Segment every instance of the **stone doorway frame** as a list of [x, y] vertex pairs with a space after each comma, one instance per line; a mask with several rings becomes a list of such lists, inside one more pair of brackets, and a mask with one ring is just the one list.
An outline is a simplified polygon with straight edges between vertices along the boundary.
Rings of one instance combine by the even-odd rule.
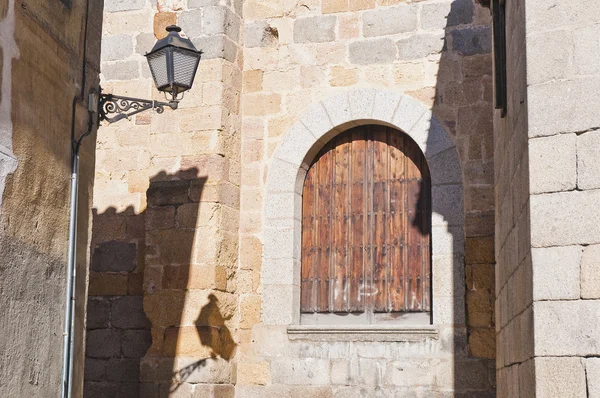
[[284, 136], [274, 153], [268, 169], [263, 210], [263, 258], [261, 273], [262, 296], [263, 300], [262, 321], [264, 325], [298, 325], [300, 317], [300, 265], [302, 188], [308, 168], [319, 150], [334, 136], [351, 127], [368, 124], [379, 124], [394, 128], [408, 134], [419, 146], [425, 155], [431, 173], [432, 189], [432, 303], [433, 326], [465, 326], [464, 211], [462, 173], [457, 151], [454, 142], [444, 127], [421, 102], [403, 93], [373, 89], [355, 89], [345, 91], [321, 101], [308, 109]]

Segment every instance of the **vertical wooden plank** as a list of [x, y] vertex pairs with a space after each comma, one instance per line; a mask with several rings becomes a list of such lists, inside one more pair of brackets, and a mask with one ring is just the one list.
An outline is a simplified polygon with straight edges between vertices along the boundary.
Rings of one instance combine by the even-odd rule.
[[408, 251], [408, 279], [407, 283], [408, 305], [408, 311], [421, 311], [423, 294], [422, 287], [422, 238], [421, 227], [422, 221], [420, 209], [421, 189], [420, 150], [412, 140], [407, 139], [406, 153], [407, 165], [406, 173], [408, 186], [407, 190], [408, 220], [407, 237]]
[[366, 182], [365, 176], [366, 164], [366, 136], [364, 128], [356, 128], [351, 131], [351, 139], [350, 174], [349, 178], [350, 182], [350, 195], [351, 209], [349, 238], [350, 256], [350, 268], [348, 284], [349, 298], [348, 312], [361, 312], [365, 310], [365, 303], [363, 298], [365, 277], [364, 272], [364, 265], [366, 249], [365, 245], [367, 235], [364, 227], [366, 220], [366, 200], [365, 196]]
[[333, 220], [333, 261], [334, 265], [333, 272], [333, 285], [332, 289], [333, 299], [333, 312], [347, 312], [348, 302], [347, 280], [348, 268], [348, 241], [349, 197], [349, 170], [350, 142], [350, 135], [344, 132], [339, 138], [334, 149], [334, 189], [332, 202], [334, 215]]
[[404, 137], [400, 132], [392, 131], [389, 138], [390, 145], [389, 149], [390, 153], [390, 180], [389, 184], [390, 196], [390, 284], [390, 311], [402, 311], [405, 307], [405, 291], [404, 287], [405, 279], [405, 261], [403, 261], [403, 243], [405, 240], [405, 222], [406, 216], [404, 211], [405, 193], [405, 170]]
[[318, 196], [317, 203], [318, 225], [317, 252], [318, 259], [317, 264], [317, 297], [316, 302], [317, 312], [328, 312], [330, 308], [330, 288], [331, 246], [331, 222], [332, 170], [332, 161], [331, 142], [325, 146], [322, 156], [319, 159], [317, 163], [319, 179], [318, 180]]
[[311, 167], [308, 172], [303, 186], [302, 207], [302, 237], [301, 260], [301, 311], [306, 313], [314, 311], [315, 307], [314, 297], [315, 289], [314, 279], [315, 277], [316, 255], [315, 240], [316, 236], [315, 231], [315, 193], [316, 167]]
[[372, 146], [373, 150], [372, 193], [372, 260], [373, 258], [372, 267], [373, 276], [371, 293], [373, 302], [373, 308], [375, 312], [383, 312], [387, 311], [387, 293], [386, 289], [387, 279], [387, 237], [389, 204], [387, 192], [388, 168], [388, 149], [386, 128], [382, 126], [374, 126]]

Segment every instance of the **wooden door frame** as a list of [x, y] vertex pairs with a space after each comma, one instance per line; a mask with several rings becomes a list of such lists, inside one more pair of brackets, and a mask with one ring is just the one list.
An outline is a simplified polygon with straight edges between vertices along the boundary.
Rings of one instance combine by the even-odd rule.
[[320, 150], [332, 137], [353, 126], [369, 124], [381, 124], [401, 131], [410, 136], [422, 150], [430, 169], [432, 186], [432, 298], [433, 325], [454, 327], [465, 325], [464, 216], [462, 173], [455, 144], [444, 127], [421, 102], [405, 94], [371, 89], [354, 89], [326, 99], [312, 106], [290, 129], [276, 149], [268, 169], [263, 217], [263, 262], [261, 272], [262, 295], [263, 299], [262, 322], [266, 325], [298, 325], [300, 320], [300, 264], [302, 189], [307, 170], [313, 159]]

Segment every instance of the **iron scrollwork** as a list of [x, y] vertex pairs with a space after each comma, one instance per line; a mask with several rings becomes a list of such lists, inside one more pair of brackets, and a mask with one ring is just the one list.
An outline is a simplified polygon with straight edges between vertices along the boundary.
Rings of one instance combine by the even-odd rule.
[[[110, 124], [126, 118], [128, 118], [136, 114], [153, 108], [159, 114], [164, 112], [164, 107], [167, 106], [173, 109], [177, 109], [178, 101], [164, 102], [119, 96], [111, 94], [101, 94], [99, 104], [99, 117], [100, 121], [107, 120]], [[109, 114], [117, 114], [113, 117], [109, 117]]]

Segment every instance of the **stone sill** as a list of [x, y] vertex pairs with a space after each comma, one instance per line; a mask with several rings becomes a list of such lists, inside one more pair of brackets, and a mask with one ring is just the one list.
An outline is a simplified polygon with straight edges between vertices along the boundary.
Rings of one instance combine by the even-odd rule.
[[291, 340], [297, 340], [318, 341], [322, 342], [335, 341], [376, 342], [404, 342], [423, 341], [429, 339], [438, 339], [439, 336], [438, 327], [429, 325], [425, 326], [400, 326], [396, 325], [392, 326], [365, 325], [331, 326], [308, 325], [295, 325], [287, 327], [288, 338]]

